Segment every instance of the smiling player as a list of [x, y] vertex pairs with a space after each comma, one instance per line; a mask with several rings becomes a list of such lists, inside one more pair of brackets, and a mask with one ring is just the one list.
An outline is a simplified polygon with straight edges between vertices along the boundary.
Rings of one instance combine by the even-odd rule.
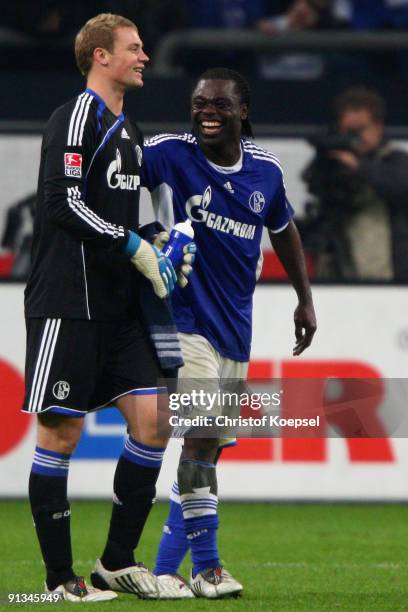
[[[85, 602], [109, 600], [116, 597], [115, 590], [132, 592], [145, 599], [158, 597], [157, 579], [141, 563], [135, 563], [133, 555], [155, 496], [155, 486], [167, 440], [156, 433], [157, 404], [161, 393], [156, 381], [163, 374], [141, 313], [141, 292], [144, 285], [162, 299], [172, 291], [175, 275], [170, 262], [138, 235], [138, 212], [142, 138], [139, 131], [122, 112], [125, 91], [143, 86], [143, 69], [148, 59], [135, 24], [119, 15], [101, 14], [87, 22], [76, 37], [75, 50], [78, 67], [87, 80], [86, 90], [56, 110], [46, 126], [42, 147], [32, 254], [32, 265], [25, 296], [25, 312], [27, 324], [26, 387], [23, 409], [38, 418], [37, 441], [29, 482], [29, 499], [46, 571], [46, 590], [60, 594], [62, 599]], [[115, 471], [112, 514], [107, 542], [101, 559], [97, 561], [92, 578], [94, 589], [74, 572], [70, 534], [70, 507], [67, 497], [67, 483], [70, 458], [78, 442], [86, 413], [115, 403], [127, 422], [129, 435]]]
[[[145, 143], [142, 182], [151, 192], [158, 219], [168, 228], [189, 216], [193, 225], [197, 250], [194, 272], [188, 286], [183, 292], [176, 288], [173, 297], [174, 312], [181, 339], [185, 365], [180, 371], [181, 378], [245, 379], [247, 375], [252, 329], [252, 300], [255, 287], [263, 226], [268, 228], [273, 246], [286, 269], [300, 301], [294, 314], [296, 341], [293, 354], [298, 356], [310, 345], [316, 326], [313, 304], [299, 235], [292, 220], [293, 210], [286, 198], [281, 165], [274, 155], [253, 143], [249, 117], [250, 91], [246, 80], [238, 73], [223, 67], [207, 70], [200, 78], [193, 91], [191, 105], [192, 133], [157, 135]], [[178, 470], [178, 480], [172, 490], [169, 516], [165, 526], [155, 570], [163, 589], [173, 598], [183, 596], [177, 569], [187, 550], [191, 547], [193, 567], [190, 585], [195, 595], [212, 598], [238, 594], [243, 588], [221, 564], [216, 539], [218, 525], [216, 463], [219, 453], [219, 440], [185, 438]]]

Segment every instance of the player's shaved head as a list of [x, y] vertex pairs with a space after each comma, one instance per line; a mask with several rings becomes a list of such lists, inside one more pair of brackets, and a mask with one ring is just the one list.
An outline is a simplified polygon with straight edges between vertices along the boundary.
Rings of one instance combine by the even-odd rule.
[[[223, 67], [217, 67], [208, 69], [199, 76], [194, 86], [193, 91], [196, 89], [198, 83], [203, 80], [218, 80], [233, 81], [240, 99], [241, 104], [245, 104], [249, 110], [251, 98], [249, 83], [241, 73], [231, 69]], [[242, 135], [253, 138], [253, 131], [248, 117], [242, 120]]]

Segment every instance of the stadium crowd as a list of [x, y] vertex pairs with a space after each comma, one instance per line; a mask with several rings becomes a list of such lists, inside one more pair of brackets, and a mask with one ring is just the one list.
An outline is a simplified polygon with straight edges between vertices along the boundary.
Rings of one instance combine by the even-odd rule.
[[[75, 0], [67, 4], [59, 0], [41, 0], [34, 3], [27, 0], [21, 0], [18, 4], [8, 3], [2, 8], [1, 31], [29, 34], [37, 41], [50, 42], [66, 37], [67, 44], [71, 43], [74, 34], [82, 23], [100, 11], [121, 14], [136, 21], [144, 35], [145, 44], [151, 55], [165, 34], [192, 28], [230, 30], [254, 30], [269, 36], [290, 32], [334, 29], [348, 29], [358, 31], [391, 30], [405, 30], [408, 24], [408, 0], [393, 1], [389, 0], [196, 0], [180, 0], [176, 3], [166, 0], [91, 0], [85, 3]], [[287, 78], [316, 78], [322, 74], [323, 58], [293, 55], [271, 58], [263, 53], [257, 58], [260, 75], [267, 78], [278, 78], [283, 75]], [[196, 74], [209, 65], [228, 63], [233, 68], [244, 70], [250, 66], [253, 72], [254, 54], [240, 51], [231, 51], [226, 54], [215, 51], [210, 54], [194, 53], [190, 58], [180, 57], [180, 62], [188, 72]], [[406, 64], [406, 56], [389, 52], [379, 61], [375, 59], [375, 70], [389, 70], [394, 63], [399, 67]], [[374, 70], [371, 57], [360, 57], [358, 61]], [[50, 67], [54, 63], [50, 57]]]

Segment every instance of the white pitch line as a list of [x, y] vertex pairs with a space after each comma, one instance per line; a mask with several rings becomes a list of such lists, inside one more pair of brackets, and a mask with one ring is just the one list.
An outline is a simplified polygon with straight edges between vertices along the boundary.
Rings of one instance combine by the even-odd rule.
[[259, 563], [235, 563], [236, 566], [255, 567], [288, 568], [302, 569], [307, 568], [311, 569], [313, 568], [320, 569], [324, 567], [328, 569], [332, 568], [337, 569], [360, 569], [364, 568], [373, 569], [396, 570], [405, 568], [407, 564], [398, 564], [390, 562], [368, 563], [360, 562], [362, 563], [322, 563], [294, 562], [281, 562], [269, 561], [271, 562]]
[[[322, 563], [294, 562], [281, 562], [269, 561], [264, 563], [234, 563], [234, 566], [242, 566], [254, 568], [270, 568], [293, 569], [319, 569], [323, 568], [330, 569], [371, 569], [394, 570], [401, 570], [407, 568], [407, 564], [398, 564], [390, 562], [370, 563]], [[39, 565], [37, 560], [0, 560], [0, 566], [26, 566]], [[75, 562], [82, 565], [94, 565], [95, 558], [86, 560], [76, 559]]]

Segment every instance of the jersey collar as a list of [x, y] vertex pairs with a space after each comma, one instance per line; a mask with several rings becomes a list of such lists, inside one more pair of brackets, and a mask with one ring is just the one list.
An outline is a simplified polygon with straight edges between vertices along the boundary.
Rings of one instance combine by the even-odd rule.
[[243, 164], [243, 156], [244, 158], [242, 143], [241, 141], [240, 146], [240, 157], [238, 161], [232, 166], [220, 166], [211, 161], [207, 157], [206, 159], [208, 164], [217, 171], [223, 174], [232, 174], [241, 171]]
[[98, 104], [98, 105], [101, 109], [102, 113], [105, 108], [106, 108], [106, 104], [104, 101], [95, 91], [90, 88], [86, 88], [86, 93], [88, 93], [97, 100]]
[[105, 102], [95, 91], [90, 88], [86, 88], [85, 92], [91, 95], [96, 100], [98, 104], [97, 115], [97, 132], [99, 133], [101, 130], [101, 117], [105, 110], [106, 110], [115, 118], [115, 122], [118, 121], [121, 123], [124, 121], [124, 114], [123, 112], [118, 116], [113, 115], [107, 107]]

